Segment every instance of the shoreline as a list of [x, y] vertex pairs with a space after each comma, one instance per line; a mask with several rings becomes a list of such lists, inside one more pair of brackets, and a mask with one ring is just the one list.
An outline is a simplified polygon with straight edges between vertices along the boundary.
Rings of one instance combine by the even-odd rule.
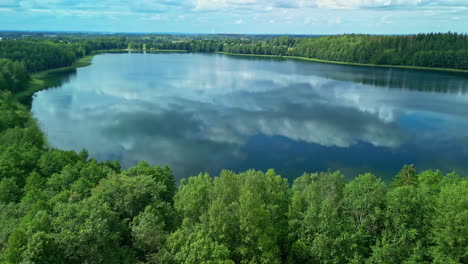
[[167, 49], [169, 50], [155, 49], [149, 49], [151, 50], [143, 49], [112, 49], [108, 50], [97, 50], [92, 52], [92, 54], [110, 53], [132, 52], [146, 52], [153, 53], [151, 52], [159, 53], [157, 52], [165, 53], [163, 52], [174, 53], [188, 53], [188, 51], [186, 50], [173, 50]]
[[249, 54], [242, 54], [223, 52], [215, 52], [213, 53], [220, 54], [236, 56], [255, 57], [276, 58], [289, 59], [307, 61], [315, 62], [320, 63], [334, 64], [343, 65], [353, 66], [370, 67], [389, 68], [393, 68], [411, 70], [436, 71], [442, 72], [459, 73], [468, 73], [468, 70], [449, 68], [425, 67], [418, 66], [400, 65], [383, 65], [373, 64], [355, 63], [347, 62], [331, 61], [304, 57], [292, 56], [267, 55]]
[[30, 106], [31, 101], [34, 94], [39, 91], [49, 89], [52, 85], [47, 82], [47, 77], [51, 74], [62, 72], [84, 67], [90, 66], [95, 55], [106, 53], [113, 53], [137, 51], [139, 52], [144, 51], [157, 53], [160, 52], [162, 53], [167, 52], [187, 53], [187, 50], [147, 50], [125, 49], [112, 49], [110, 50], [99, 50], [93, 51], [88, 55], [77, 60], [71, 65], [37, 72], [31, 74], [31, 79], [30, 86], [26, 90], [19, 93], [15, 94], [15, 99], [18, 103], [18, 104]]
[[154, 50], [148, 50], [126, 49], [115, 49], [113, 50], [98, 50], [94, 52], [99, 53], [104, 53], [136, 51], [143, 52], [143, 51], [150, 52], [158, 52], [165, 53], [163, 52], [192, 53], [222, 54], [234, 56], [255, 57], [273, 58], [284, 59], [289, 59], [307, 61], [321, 63], [354, 66], [368, 67], [391, 68], [413, 70], [434, 71], [456, 73], [468, 73], [468, 70], [459, 69], [451, 68], [427, 67], [406, 65], [389, 65], [369, 64], [361, 63], [345, 62], [324, 60], [312, 58], [293, 56], [266, 55], [250, 54], [231, 53], [225, 52], [190, 52], [186, 50], [166, 50], [162, 49]]
[[[143, 52], [144, 51], [152, 53], [172, 53], [170, 52], [179, 53], [190, 53], [186, 50], [147, 50], [125, 49], [112, 49], [110, 50], [97, 50], [92, 52], [91, 54], [79, 59], [72, 65], [38, 72], [31, 74], [31, 84], [28, 89], [15, 95], [15, 99], [22, 104], [37, 92], [43, 90], [48, 89], [50, 86], [46, 79], [51, 74], [62, 72], [88, 66], [92, 64], [92, 60], [95, 55], [106, 53], [130, 52], [133, 51]], [[298, 60], [311, 62], [332, 64], [353, 66], [366, 67], [393, 68], [400, 69], [412, 70], [433, 71], [449, 73], [458, 73], [467, 74], [468, 70], [448, 68], [421, 67], [419, 66], [395, 65], [386, 65], [368, 64], [333, 61], [302, 57], [294, 56], [265, 55], [251, 54], [243, 54], [223, 52], [200, 52], [204, 53], [220, 54], [234, 56], [269, 58], [286, 59]]]
[[31, 74], [31, 79], [30, 86], [26, 90], [19, 93], [15, 94], [15, 99], [21, 104], [25, 104], [25, 100], [30, 100], [35, 93], [42, 90], [48, 89], [50, 86], [46, 79], [51, 74], [67, 71], [79, 68], [88, 66], [92, 64], [91, 62], [95, 54], [91, 54], [81, 58], [76, 61], [76, 62], [69, 66], [61, 67], [42, 71]]

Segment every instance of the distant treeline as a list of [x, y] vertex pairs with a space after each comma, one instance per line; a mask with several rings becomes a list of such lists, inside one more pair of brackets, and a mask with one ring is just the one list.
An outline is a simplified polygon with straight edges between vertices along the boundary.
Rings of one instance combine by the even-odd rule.
[[72, 65], [77, 59], [89, 54], [94, 50], [123, 49], [127, 48], [127, 44], [125, 38], [97, 38], [92, 40], [58, 41], [53, 41], [49, 40], [45, 41], [35, 40], [4, 40], [0, 41], [0, 58], [8, 59], [24, 65], [29, 72], [34, 72]]
[[61, 36], [56, 39], [25, 38], [16, 40], [8, 39], [0, 41], [0, 58], [7, 59], [23, 64], [29, 72], [34, 72], [71, 65], [77, 59], [89, 54], [93, 51], [100, 50], [122, 49], [143, 50], [182, 50], [192, 52], [222, 52], [238, 54], [288, 56], [311, 58], [331, 61], [383, 65], [399, 65], [444, 68], [468, 69], [468, 35], [453, 33], [432, 33], [428, 34], [396, 36], [358, 35], [346, 35], [305, 38], [280, 37], [276, 38], [214, 38], [200, 39], [200, 36], [185, 36], [176, 37], [172, 35], [155, 37], [130, 37], [126, 36], [110, 37], [101, 37], [77, 36], [69, 37]]
[[146, 49], [173, 49], [200, 52], [222, 52], [242, 54], [263, 55], [292, 56], [312, 58], [331, 61], [355, 63], [385, 65], [398, 65], [445, 68], [468, 69], [468, 35], [452, 33], [427, 34], [396, 36], [352, 35], [329, 36], [316, 38], [305, 38], [297, 39], [289, 37], [283, 37], [257, 42], [242, 39], [217, 41], [213, 40], [198, 40], [175, 42], [163, 41], [159, 43], [128, 43], [133, 48], [143, 48], [145, 44]]
[[15, 93], [21, 92], [27, 88], [31, 79], [30, 74], [40, 71], [69, 66], [73, 65], [78, 59], [90, 54], [94, 50], [126, 49], [128, 45], [126, 38], [108, 37], [110, 38], [102, 38], [65, 40], [40, 40], [36, 39], [20, 40], [0, 40], [0, 92], [6, 90]]

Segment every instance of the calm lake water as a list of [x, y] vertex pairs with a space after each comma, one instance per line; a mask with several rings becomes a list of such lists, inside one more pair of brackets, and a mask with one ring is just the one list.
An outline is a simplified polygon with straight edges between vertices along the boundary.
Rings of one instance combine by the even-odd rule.
[[217, 176], [221, 169], [241, 171], [253, 168], [261, 170], [273, 168], [283, 176], [293, 180], [305, 171], [342, 170], [349, 179], [363, 172], [371, 172], [388, 180], [405, 164], [414, 163], [419, 170], [433, 168], [445, 172], [456, 171], [466, 175], [468, 171], [468, 75], [394, 69], [346, 66], [280, 59], [240, 57], [212, 54], [103, 54], [94, 57], [92, 65], [60, 76], [62, 84], [55, 88], [37, 93], [33, 101], [32, 110], [53, 147], [78, 151], [85, 148], [98, 160], [117, 159], [126, 167], [135, 165], [140, 160], [146, 160], [153, 164], [170, 165], [178, 179], [206, 171]]

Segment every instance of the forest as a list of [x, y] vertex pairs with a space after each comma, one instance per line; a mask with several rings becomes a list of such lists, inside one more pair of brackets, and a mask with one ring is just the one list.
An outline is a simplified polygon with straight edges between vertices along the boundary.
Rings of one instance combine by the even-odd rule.
[[[382, 65], [401, 65], [440, 68], [468, 69], [468, 35], [453, 33], [436, 33], [415, 35], [395, 36], [347, 35], [318, 37], [314, 38], [303, 38], [281, 37], [257, 42], [245, 39], [224, 40], [220, 41], [212, 40], [198, 40], [174, 42], [163, 41], [145, 44], [147, 49], [171, 49], [201, 52], [222, 52], [238, 54], [291, 56], [341, 62]], [[142, 44], [129, 43], [131, 47], [143, 48]]]
[[214, 35], [210, 36], [200, 35], [140, 35], [103, 36], [85, 35], [59, 35], [53, 38], [41, 37], [9, 37], [0, 42], [0, 57], [24, 63], [28, 70], [34, 72], [46, 69], [71, 65], [75, 59], [89, 54], [93, 51], [117, 49], [144, 50], [148, 51], [159, 50], [178, 50], [192, 52], [220, 52], [236, 54], [286, 56], [309, 58], [328, 61], [377, 65], [412, 66], [438, 68], [448, 68], [468, 70], [468, 34], [450, 33], [433, 33], [413, 35], [361, 35], [353, 34], [329, 36], [260, 36]]
[[[84, 150], [78, 153], [51, 148], [28, 108], [18, 102], [15, 95], [30, 86], [33, 72], [71, 65], [78, 59], [97, 50], [128, 48], [140, 39], [120, 37], [96, 38], [76, 37], [67, 40], [9, 39], [0, 41], [0, 263], [171, 263], [175, 264], [218, 263], [468, 263], [468, 179], [454, 172], [446, 174], [436, 170], [419, 171], [412, 165], [404, 166], [391, 182], [384, 182], [376, 175], [365, 173], [349, 181], [340, 171], [308, 172], [291, 182], [271, 169], [265, 172], [253, 170], [242, 172], [223, 171], [216, 175], [202, 173], [197, 176], [188, 175], [177, 184], [170, 168], [151, 165], [144, 161], [131, 168], [122, 168], [118, 161], [97, 161]], [[272, 38], [249, 45], [249, 40], [239, 39], [224, 45], [215, 40], [191, 40], [187, 42], [166, 42], [162, 40], [140, 40], [143, 44], [158, 48], [174, 49], [174, 45], [191, 45], [212, 51], [237, 47], [267, 46], [298, 53], [302, 46], [307, 56], [320, 52], [320, 45], [346, 38], [354, 39], [358, 46], [360, 36], [340, 36], [308, 39]], [[424, 35], [425, 44], [414, 49], [417, 37], [401, 37], [413, 40], [413, 47], [397, 48], [399, 37], [389, 37], [389, 42], [381, 41], [379, 45], [393, 45], [401, 60], [419, 52], [442, 52], [435, 43], [429, 44], [430, 35]], [[433, 38], [455, 38], [449, 42], [455, 54], [467, 47], [465, 35], [445, 34]], [[348, 48], [329, 47], [338, 58], [353, 48], [351, 44]], [[325, 42], [315, 46], [314, 41]]]

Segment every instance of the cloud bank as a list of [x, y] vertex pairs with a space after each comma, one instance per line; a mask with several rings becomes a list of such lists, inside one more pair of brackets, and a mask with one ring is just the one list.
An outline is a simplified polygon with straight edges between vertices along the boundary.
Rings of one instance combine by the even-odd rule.
[[440, 31], [451, 31], [466, 32], [466, 22], [468, 18], [468, 2], [464, 0], [80, 0], [0, 0], [0, 29], [61, 30], [112, 31], [219, 33], [281, 33], [328, 34], [352, 32], [365, 33], [410, 33]]

